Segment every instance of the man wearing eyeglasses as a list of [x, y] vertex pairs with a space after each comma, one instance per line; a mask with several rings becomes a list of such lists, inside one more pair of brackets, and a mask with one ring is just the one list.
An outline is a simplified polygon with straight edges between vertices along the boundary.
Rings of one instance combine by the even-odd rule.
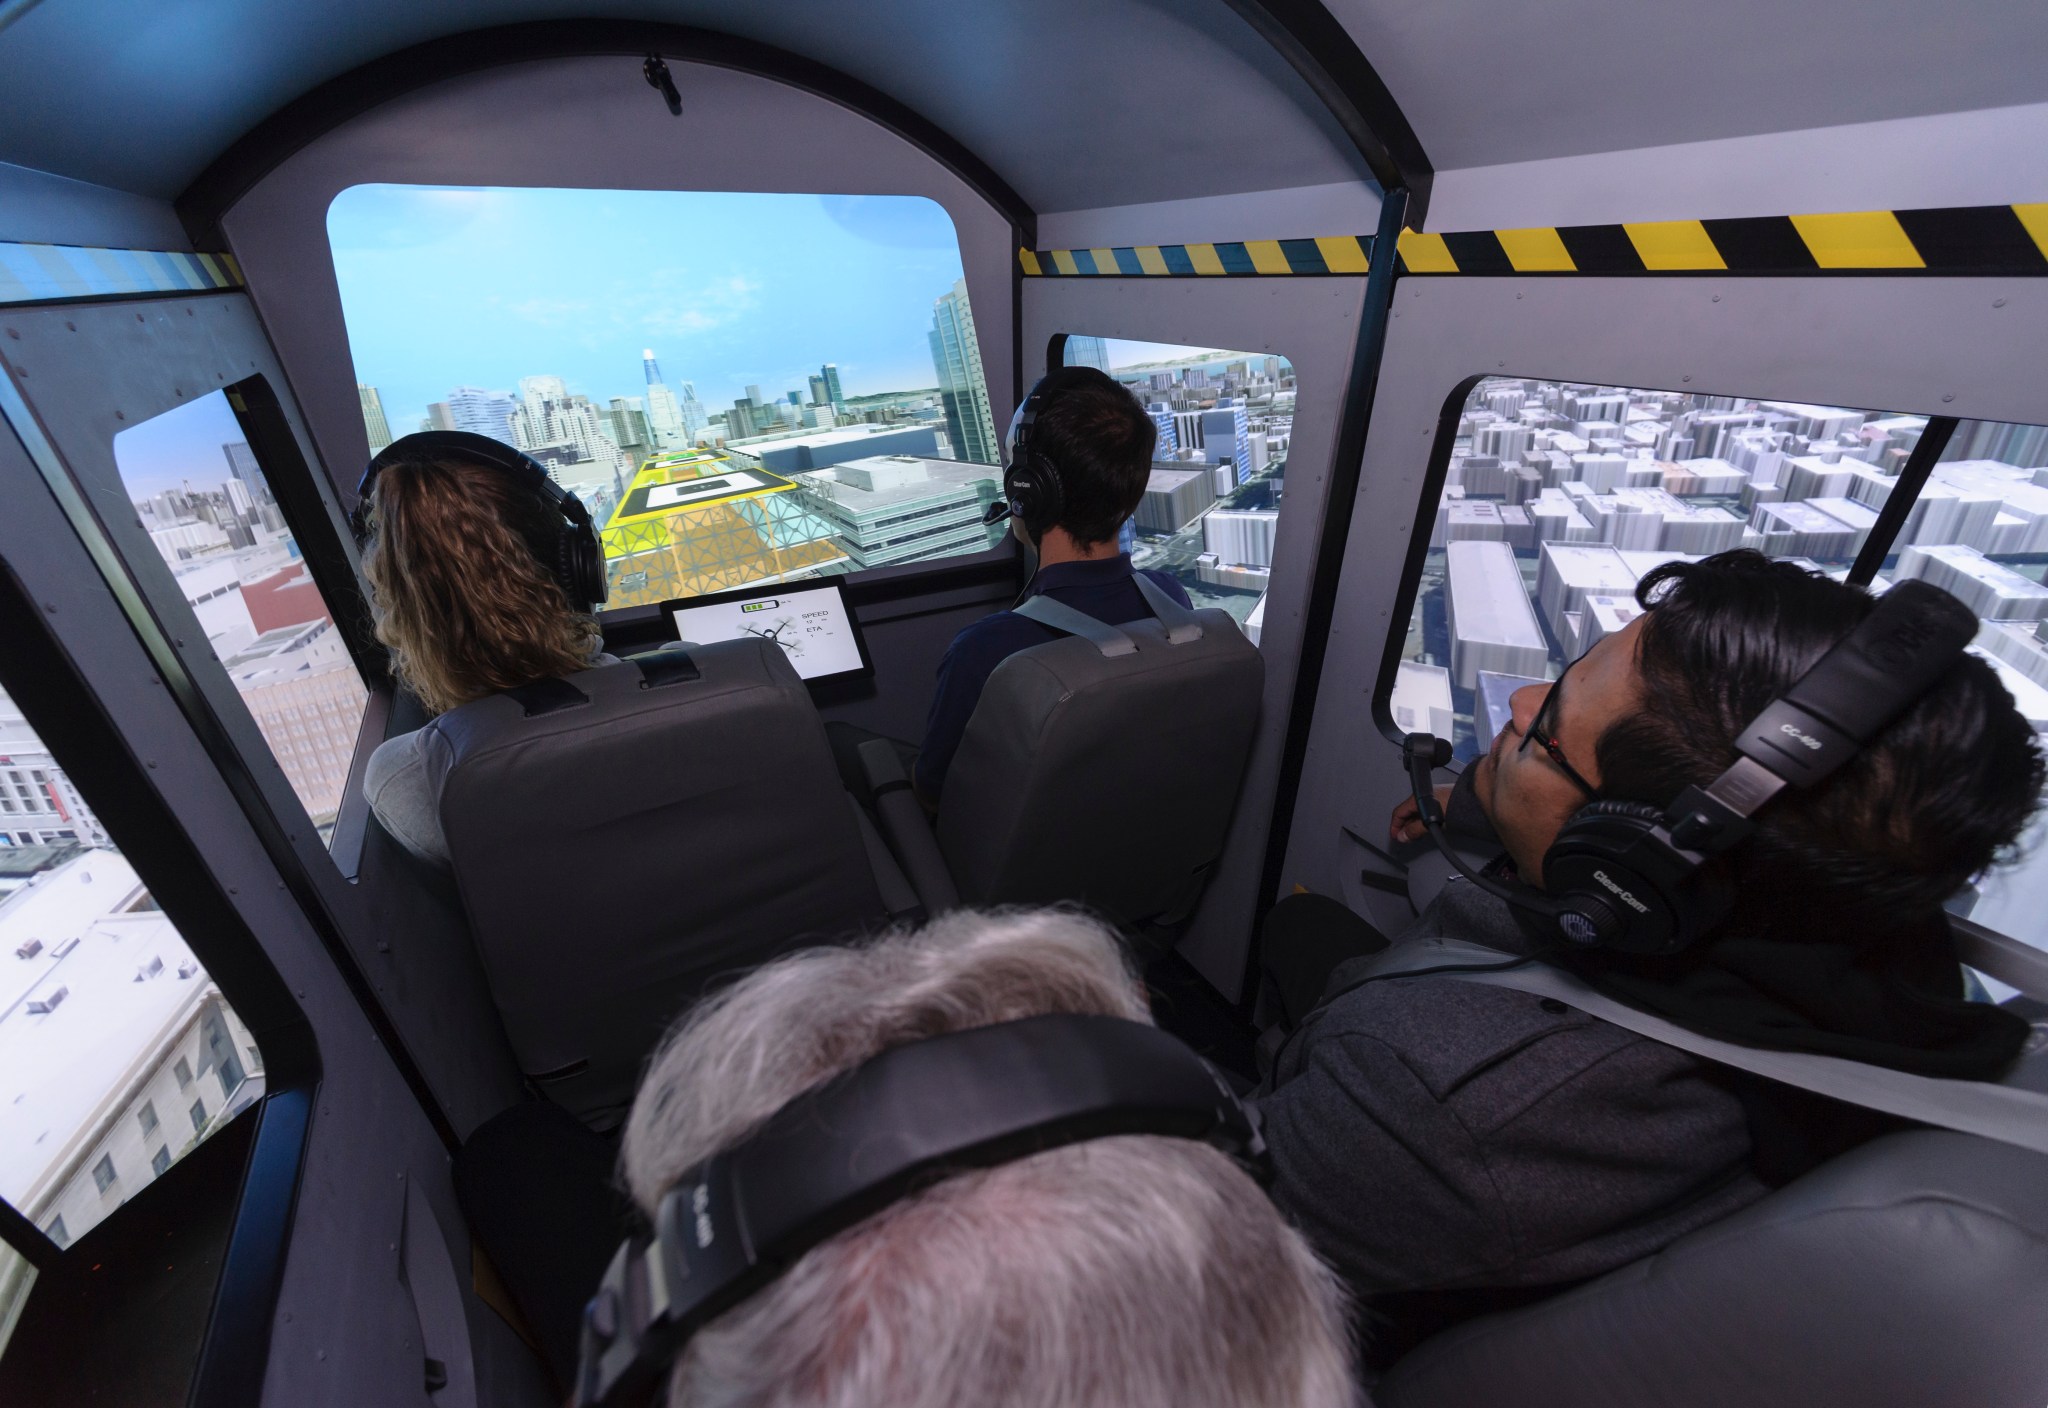
[[[1460, 1319], [1532, 1301], [1650, 1254], [1888, 1127], [1885, 1118], [1727, 1069], [1541, 997], [1440, 975], [1361, 980], [1364, 960], [1388, 941], [1335, 900], [1304, 894], [1275, 907], [1262, 933], [1263, 1007], [1287, 1036], [1272, 1057], [1260, 1101], [1277, 1172], [1273, 1192], [1373, 1312], [1368, 1358], [1383, 1365], [1428, 1334]], [[1995, 1079], [2026, 1039], [2025, 1022], [1988, 1004], [1967, 1002], [1942, 903], [2010, 851], [2040, 799], [2044, 767], [2033, 736], [1990, 666], [1969, 656], [1837, 774], [1760, 812], [1754, 837], [1716, 861], [1737, 897], [1731, 915], [1683, 954], [1662, 958], [1549, 947], [1515, 905], [1456, 879], [1401, 938], [1451, 937], [1565, 966], [1593, 986], [1700, 1032], [1749, 1045], [1832, 1054], [1929, 1075]], [[1571, 814], [1592, 801], [1663, 803], [1725, 768], [1740, 729], [1870, 611], [1865, 593], [1745, 551], [1658, 567], [1637, 591], [1646, 614], [1598, 643], [1553, 681], [1515, 692], [1511, 719], [1445, 797], [1448, 824], [1468, 846], [1496, 852], [1489, 875], [1541, 890], [1545, 854]], [[1389, 832], [1398, 843], [1424, 834], [1412, 797], [1395, 808]]]

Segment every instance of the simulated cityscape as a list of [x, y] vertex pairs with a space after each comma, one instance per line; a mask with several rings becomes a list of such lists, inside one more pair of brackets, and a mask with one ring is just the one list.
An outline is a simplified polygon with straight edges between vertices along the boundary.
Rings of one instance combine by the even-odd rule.
[[[982, 552], [1004, 534], [981, 519], [1000, 492], [1001, 448], [953, 226], [939, 207], [920, 198], [357, 187], [337, 198], [329, 223], [370, 451], [416, 430], [461, 429], [509, 442], [532, 455], [592, 510], [606, 551], [610, 608]], [[1074, 337], [1067, 349], [1126, 383], [1160, 425], [1159, 464], [1126, 546], [1257, 630], [1292, 412], [1293, 372], [1281, 358]]]
[[301, 803], [323, 838], [330, 836], [352, 761], [368, 693], [224, 392], [215, 392], [119, 433], [114, 444], [116, 462], [139, 522], [166, 565]]
[[[1813, 405], [1510, 378], [1487, 378], [1474, 389], [1461, 414], [1391, 704], [1396, 726], [1449, 738], [1461, 760], [1482, 754], [1509, 717], [1509, 695], [1528, 684], [1556, 677], [1563, 665], [1641, 613], [1633, 593], [1640, 578], [1662, 562], [1747, 546], [1845, 580], [1927, 425], [1925, 418]], [[1973, 651], [1990, 663], [2038, 734], [2048, 727], [2048, 428], [1966, 421], [1943, 449], [1872, 586], [1918, 576], [1955, 594], [1983, 618]], [[2037, 915], [2048, 902], [2048, 829], [2038, 822], [2021, 866], [1994, 873], [1953, 907], [1994, 928], [2039, 940]]]
[[[12, 700], [0, 692], [0, 1198], [66, 1247], [263, 1095], [262, 1052]], [[0, 1343], [31, 1283], [26, 1262], [0, 1255]]]

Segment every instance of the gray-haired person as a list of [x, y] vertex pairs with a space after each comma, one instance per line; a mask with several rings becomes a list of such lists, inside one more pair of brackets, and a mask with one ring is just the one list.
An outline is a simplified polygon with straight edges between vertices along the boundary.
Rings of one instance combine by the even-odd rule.
[[[1240, 1408], [1337, 1408], [1358, 1403], [1343, 1295], [1334, 1278], [1240, 1167], [1208, 1145], [1160, 1136], [1117, 1136], [1076, 1144], [941, 1180], [815, 1247], [776, 1281], [695, 1334], [671, 1372], [670, 1404], [1023, 1408]], [[627, 1125], [622, 1162], [634, 1198], [650, 1218], [675, 1180], [711, 1155], [737, 1145], [795, 1095], [890, 1048], [933, 1036], [1049, 1013], [1097, 1014], [1149, 1023], [1143, 992], [1108, 930], [1071, 912], [958, 913], [864, 946], [807, 949], [757, 971], [687, 1015], [654, 1058]]]

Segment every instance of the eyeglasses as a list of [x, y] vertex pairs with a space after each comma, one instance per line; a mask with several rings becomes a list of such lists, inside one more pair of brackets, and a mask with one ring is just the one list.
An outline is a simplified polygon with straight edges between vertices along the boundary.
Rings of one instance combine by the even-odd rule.
[[1525, 752], [1532, 742], [1539, 746], [1551, 761], [1592, 801], [1599, 797], [1599, 790], [1591, 784], [1571, 765], [1551, 730], [1560, 698], [1563, 680], [1578, 660], [1573, 660], [1553, 682], [1543, 702], [1525, 733], [1518, 750]]

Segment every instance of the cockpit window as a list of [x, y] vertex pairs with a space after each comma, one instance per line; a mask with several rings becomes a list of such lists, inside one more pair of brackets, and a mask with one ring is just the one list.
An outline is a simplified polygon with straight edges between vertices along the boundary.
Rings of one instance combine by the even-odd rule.
[[1063, 353], [1064, 364], [1096, 366], [1126, 386], [1147, 410], [1158, 429], [1152, 473], [1142, 502], [1124, 530], [1124, 545], [1138, 567], [1167, 571], [1179, 579], [1196, 605], [1226, 609], [1258, 641], [1274, 554], [1294, 412], [1296, 378], [1290, 361], [1276, 355], [1068, 334]]
[[1461, 409], [1389, 703], [1397, 729], [1448, 737], [1461, 760], [1483, 753], [1508, 714], [1508, 697], [1524, 684], [1556, 677], [1562, 666], [1641, 613], [1633, 594], [1639, 579], [1660, 563], [1747, 546], [1845, 579], [1927, 422], [1926, 418], [1809, 404], [1495, 376], [1478, 382]]
[[[1482, 753], [1509, 715], [1509, 696], [1525, 683], [1555, 678], [1563, 665], [1640, 613], [1633, 590], [1644, 573], [1668, 560], [1747, 546], [1846, 579], [1931, 424], [1927, 417], [1793, 402], [1494, 376], [1477, 382], [1459, 412], [1429, 539], [1392, 681], [1380, 681], [1396, 728], [1450, 738], [1460, 760]], [[1927, 578], [1973, 607], [1984, 621], [1972, 650], [1992, 663], [2037, 734], [2048, 729], [2048, 427], [1965, 421], [1947, 439], [1869, 586], [1879, 592], [1906, 575]], [[2037, 820], [2015, 863], [1994, 870], [1951, 902], [1951, 910], [2019, 939], [2045, 944], [2037, 917], [2048, 904], [2048, 816]]]
[[649, 603], [774, 581], [840, 574], [983, 551], [1001, 538], [980, 519], [999, 491], [999, 448], [956, 233], [942, 206], [922, 197], [434, 187], [364, 185], [341, 192], [328, 212], [330, 239], [371, 450], [418, 429], [463, 429], [511, 442], [537, 458], [593, 511], [608, 555], [609, 608]]
[[[1922, 576], [1963, 599], [1984, 621], [1972, 649], [1991, 663], [2038, 734], [2048, 734], [2048, 573], [2048, 427], [1963, 420], [1944, 448], [1879, 573], [1879, 584], [1905, 576]], [[2048, 947], [2040, 915], [2048, 911], [2048, 814], [2038, 816], [2022, 844], [2019, 864], [1993, 870], [1950, 904], [1953, 911], [2012, 937]]]
[[[8, 996], [0, 1006], [0, 1197], [63, 1248], [87, 1232], [262, 1096], [266, 1084], [257, 1043], [43, 742], [6, 694], [0, 695], [0, 951]], [[0, 1345], [33, 1280], [27, 1263], [0, 1248]]]
[[[331, 839], [369, 693], [225, 392], [215, 392], [120, 432], [114, 439], [115, 462], [136, 514], [173, 576], [187, 604], [323, 841]], [[0, 795], [0, 831], [6, 830], [5, 799]]]

